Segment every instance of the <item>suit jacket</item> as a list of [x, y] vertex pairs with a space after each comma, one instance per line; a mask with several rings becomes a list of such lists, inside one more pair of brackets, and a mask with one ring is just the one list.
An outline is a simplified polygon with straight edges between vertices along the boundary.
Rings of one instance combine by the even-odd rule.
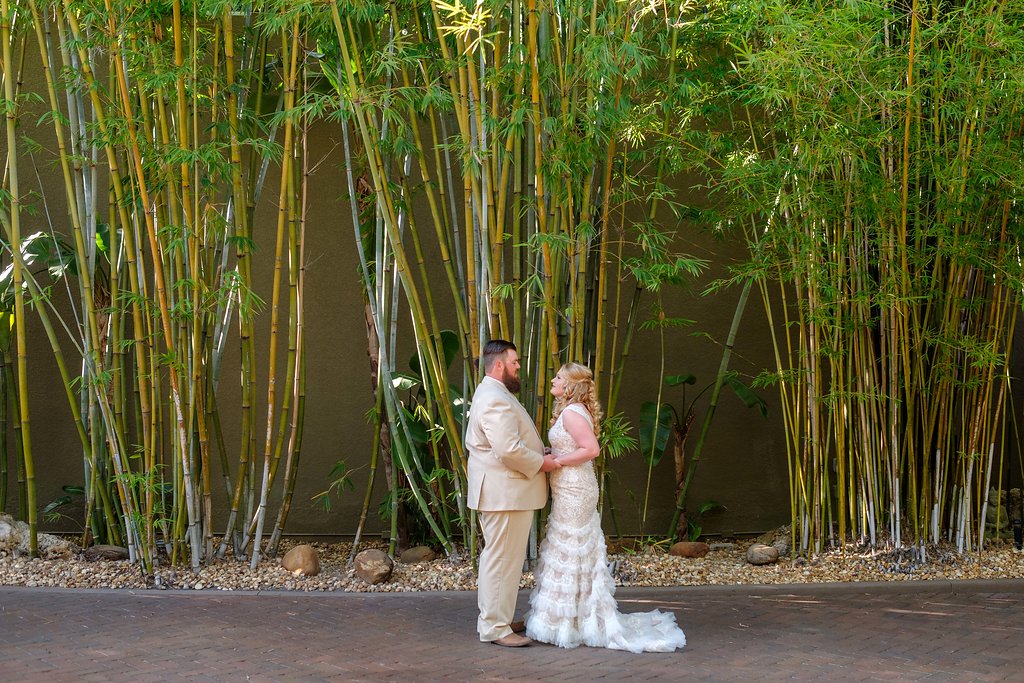
[[546, 504], [548, 493], [546, 475], [539, 471], [543, 463], [543, 442], [530, 416], [513, 394], [498, 380], [485, 376], [475, 391], [469, 413], [465, 443], [468, 454], [468, 504], [471, 509], [486, 511], [532, 510], [541, 508]]

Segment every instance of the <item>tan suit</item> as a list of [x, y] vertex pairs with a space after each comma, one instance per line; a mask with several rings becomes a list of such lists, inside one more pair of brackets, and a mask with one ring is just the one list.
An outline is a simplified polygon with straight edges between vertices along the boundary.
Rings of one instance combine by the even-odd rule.
[[530, 416], [501, 381], [485, 376], [474, 393], [468, 420], [465, 444], [468, 452], [468, 505], [478, 511], [486, 545], [480, 557], [478, 584], [478, 603], [480, 610], [478, 629], [481, 641], [492, 641], [510, 634], [520, 580], [534, 511], [547, 503], [547, 478], [540, 470], [543, 463], [543, 443]]

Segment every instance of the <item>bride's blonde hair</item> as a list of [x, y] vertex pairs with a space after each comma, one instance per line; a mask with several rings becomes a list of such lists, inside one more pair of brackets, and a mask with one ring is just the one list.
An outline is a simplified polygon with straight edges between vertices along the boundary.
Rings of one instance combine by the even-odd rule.
[[553, 425], [566, 406], [573, 403], [581, 403], [589, 412], [593, 421], [595, 434], [600, 435], [600, 421], [603, 416], [603, 412], [597, 396], [592, 371], [584, 365], [578, 363], [570, 362], [563, 365], [560, 370], [566, 382], [562, 396], [555, 399], [551, 424]]

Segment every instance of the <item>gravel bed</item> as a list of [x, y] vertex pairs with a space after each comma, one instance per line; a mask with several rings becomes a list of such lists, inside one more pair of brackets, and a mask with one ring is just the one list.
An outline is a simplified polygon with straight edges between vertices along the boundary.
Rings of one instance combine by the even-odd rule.
[[[746, 550], [754, 540], [739, 540], [729, 547], [712, 551], [700, 559], [673, 557], [657, 547], [649, 547], [639, 552], [619, 552], [608, 556], [618, 586], [659, 586], [749, 584], [1024, 578], [1024, 554], [1005, 541], [991, 542], [982, 553], [959, 554], [950, 548], [930, 547], [923, 563], [907, 549], [883, 550], [850, 547], [809, 558], [781, 559], [772, 565], [754, 566], [745, 561]], [[193, 573], [187, 568], [160, 567], [153, 578], [144, 577], [138, 568], [125, 561], [87, 561], [77, 554], [63, 559], [32, 559], [10, 555], [0, 557], [0, 585], [76, 588], [152, 588], [210, 590], [277, 590], [379, 592], [475, 590], [475, 574], [467, 560], [444, 558], [416, 564], [396, 563], [390, 580], [378, 585], [368, 585], [356, 576], [348, 561], [352, 543], [312, 544], [320, 557], [321, 573], [313, 577], [296, 576], [281, 567], [278, 559], [266, 559], [253, 571], [247, 562], [224, 559]], [[374, 548], [387, 549], [380, 542], [361, 543], [360, 549]], [[533, 587], [533, 574], [524, 574], [522, 588]], [[296, 541], [282, 542], [282, 554]]]

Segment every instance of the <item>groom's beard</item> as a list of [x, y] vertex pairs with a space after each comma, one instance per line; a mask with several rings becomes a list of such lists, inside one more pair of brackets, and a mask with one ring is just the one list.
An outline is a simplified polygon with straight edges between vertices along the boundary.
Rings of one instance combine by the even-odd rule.
[[502, 381], [503, 383], [510, 392], [514, 394], [519, 392], [521, 388], [521, 383], [518, 377], [514, 376], [506, 370], [503, 372]]

